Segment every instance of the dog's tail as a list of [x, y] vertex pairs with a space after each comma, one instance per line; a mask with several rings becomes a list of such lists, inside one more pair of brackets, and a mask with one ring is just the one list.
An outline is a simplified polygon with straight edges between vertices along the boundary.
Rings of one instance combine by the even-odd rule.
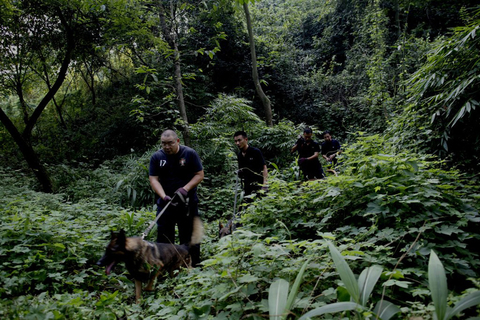
[[192, 235], [190, 243], [190, 245], [195, 245], [201, 243], [201, 241], [204, 235], [204, 229], [203, 224], [200, 218], [201, 217], [195, 216], [193, 220], [193, 226]]

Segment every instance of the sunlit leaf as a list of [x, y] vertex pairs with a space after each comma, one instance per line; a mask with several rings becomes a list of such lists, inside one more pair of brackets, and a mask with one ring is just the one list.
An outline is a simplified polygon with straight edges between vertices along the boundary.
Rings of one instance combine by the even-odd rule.
[[452, 309], [448, 310], [446, 317], [446, 319], [449, 319], [457, 315], [463, 311], [464, 310], [471, 307], [476, 306], [478, 307], [480, 304], [480, 291], [477, 291], [470, 294], [458, 301]]
[[289, 287], [289, 282], [283, 279], [279, 279], [274, 282], [270, 286], [268, 299], [269, 311], [270, 319], [278, 320], [282, 318], [285, 309], [287, 304], [287, 298]]
[[380, 300], [376, 305], [374, 312], [380, 319], [384, 320], [388, 320], [395, 315], [400, 312], [401, 312], [400, 308], [390, 302], [385, 300]]
[[433, 250], [431, 250], [430, 257], [428, 267], [428, 276], [429, 286], [431, 293], [432, 298], [435, 308], [435, 312], [438, 320], [442, 320], [446, 319], [447, 305], [447, 298], [448, 294], [447, 283], [444, 267]]
[[359, 303], [360, 292], [357, 281], [353, 273], [344, 258], [341, 254], [331, 242], [327, 242], [329, 247], [332, 258], [334, 261], [337, 270], [343, 283], [355, 302]]
[[377, 265], [365, 268], [360, 275], [358, 281], [358, 285], [360, 289], [360, 303], [362, 306], [366, 306], [369, 297], [382, 273], [383, 268]]
[[310, 261], [310, 259], [308, 259], [302, 266], [299, 272], [298, 273], [294, 283], [290, 292], [288, 296], [288, 299], [285, 308], [286, 311], [290, 311], [294, 303], [297, 296], [298, 291], [302, 282], [303, 276], [306, 269]]
[[327, 314], [348, 311], [355, 310], [357, 309], [362, 311], [363, 307], [353, 302], [339, 302], [337, 303], [333, 303], [310, 311], [305, 314], [301, 317], [300, 316], [299, 320], [304, 320], [325, 314]]

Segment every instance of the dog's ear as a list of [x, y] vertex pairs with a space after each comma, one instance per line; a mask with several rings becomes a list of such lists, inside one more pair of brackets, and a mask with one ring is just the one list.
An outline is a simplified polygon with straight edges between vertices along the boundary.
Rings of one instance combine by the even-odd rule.
[[219, 223], [219, 229], [225, 228], [224, 227], [224, 226], [220, 221]]
[[125, 244], [126, 242], [126, 237], [124, 229], [121, 229], [117, 236], [117, 244]]

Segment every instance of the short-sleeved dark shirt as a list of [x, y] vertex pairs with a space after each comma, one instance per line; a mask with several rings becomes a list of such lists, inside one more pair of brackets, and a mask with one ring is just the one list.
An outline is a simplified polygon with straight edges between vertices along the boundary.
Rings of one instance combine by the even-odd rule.
[[321, 147], [321, 151], [322, 155], [325, 155], [330, 152], [330, 153], [333, 152], [337, 151], [341, 149], [340, 143], [337, 140], [333, 139], [332, 140], [328, 142], [326, 141], [322, 143]]
[[304, 139], [299, 139], [296, 144], [297, 145], [297, 149], [300, 158], [307, 158], [313, 156], [315, 152], [319, 152], [320, 154], [320, 146], [317, 142], [312, 140], [309, 144], [306, 143]]
[[248, 146], [244, 157], [241, 150], [237, 155], [238, 166], [241, 171], [246, 189], [248, 189], [247, 186], [263, 184], [263, 170], [265, 165], [265, 161], [261, 152], [258, 148]]
[[[155, 152], [151, 158], [150, 162], [149, 173], [150, 176], [158, 176], [160, 184], [161, 184], [166, 194], [172, 197], [177, 189], [185, 186], [193, 177], [196, 173], [202, 171], [203, 167], [200, 158], [195, 150], [186, 146], [180, 145], [177, 153], [173, 155], [168, 155], [162, 150]], [[189, 191], [189, 196], [196, 198], [196, 188]]]
[[[323, 177], [323, 172], [318, 158], [317, 158], [303, 162], [300, 166], [306, 178], [309, 179], [317, 178], [318, 179]], [[318, 142], [312, 140], [308, 145], [304, 139], [299, 139], [296, 144], [297, 146], [297, 151], [299, 154], [299, 158], [308, 158], [312, 156], [317, 152], [320, 153], [320, 146]]]

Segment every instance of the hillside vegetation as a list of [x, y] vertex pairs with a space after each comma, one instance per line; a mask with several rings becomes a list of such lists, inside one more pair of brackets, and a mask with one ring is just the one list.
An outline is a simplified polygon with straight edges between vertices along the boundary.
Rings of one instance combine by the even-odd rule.
[[[428, 319], [434, 312], [427, 274], [430, 251], [434, 250], [447, 271], [449, 290], [448, 303], [453, 304], [465, 295], [478, 289], [479, 253], [475, 249], [480, 240], [477, 230], [479, 219], [478, 186], [457, 171], [442, 169], [440, 163], [429, 157], [393, 152], [389, 142], [378, 136], [359, 135], [342, 156], [341, 175], [323, 180], [301, 183], [289, 178], [288, 171], [272, 170], [269, 192], [244, 209], [241, 222], [245, 225], [227, 238], [217, 239], [218, 221], [228, 219], [233, 211], [233, 196], [215, 191], [203, 206], [207, 233], [202, 246], [202, 267], [183, 271], [176, 277], [161, 280], [154, 293], [144, 295], [141, 306], [134, 305], [133, 283], [123, 267], [117, 267], [109, 277], [95, 264], [108, 240], [110, 230], [124, 228], [131, 237], [140, 235], [154, 216], [153, 208], [145, 207], [139, 210], [125, 209], [116, 203], [117, 194], [101, 194], [106, 190], [113, 192], [117, 178], [128, 173], [121, 170], [114, 175], [107, 167], [91, 172], [84, 170], [81, 174], [90, 176], [69, 189], [72, 194], [48, 194], [32, 191], [28, 186], [29, 179], [4, 169], [2, 173], [1, 200], [2, 318], [112, 318], [126, 314], [129, 319], [178, 318], [264, 318], [269, 312], [268, 295], [276, 279], [284, 279], [292, 285], [301, 267], [306, 264], [299, 288], [290, 310], [293, 316], [298, 317], [313, 309], [346, 299], [345, 283], [341, 282], [328, 250], [328, 242], [334, 243], [343, 255], [354, 273], [359, 274], [365, 268], [377, 265], [383, 267], [378, 284], [373, 289], [371, 298], [365, 306], [371, 313], [376, 302], [385, 299], [401, 308], [400, 319], [418, 316]], [[210, 208], [215, 200], [223, 203], [223, 215], [213, 216]], [[77, 202], [68, 201], [68, 197], [82, 197]], [[207, 185], [200, 193], [210, 193]], [[470, 308], [470, 315], [476, 314], [475, 308]]]
[[[0, 1], [0, 318], [5, 319], [419, 319], [478, 319], [480, 315], [480, 193], [478, 179], [479, 160], [480, 10], [476, 1], [463, 0], [395, 1], [312, 0], [156, 1], [71, 0], [9, 1]], [[201, 247], [202, 265], [164, 278], [135, 305], [133, 279], [121, 264], [108, 276], [96, 263], [103, 253], [113, 231], [124, 229], [128, 236], [140, 236], [155, 217], [155, 197], [148, 180], [149, 157], [159, 148], [159, 134], [168, 127], [177, 130], [183, 143], [195, 149], [202, 159], [206, 177], [199, 187], [199, 205], [206, 232]], [[306, 126], [313, 128], [315, 141], [328, 129], [341, 142], [343, 151], [339, 156], [338, 175], [315, 181], [303, 181], [296, 155], [289, 152]], [[248, 132], [249, 144], [262, 150], [269, 169], [268, 191], [258, 194], [248, 206], [241, 195], [236, 177], [237, 163], [233, 133], [239, 129]], [[233, 234], [218, 240], [218, 226], [236, 214], [241, 225]], [[147, 238], [154, 240], [155, 228]]]

